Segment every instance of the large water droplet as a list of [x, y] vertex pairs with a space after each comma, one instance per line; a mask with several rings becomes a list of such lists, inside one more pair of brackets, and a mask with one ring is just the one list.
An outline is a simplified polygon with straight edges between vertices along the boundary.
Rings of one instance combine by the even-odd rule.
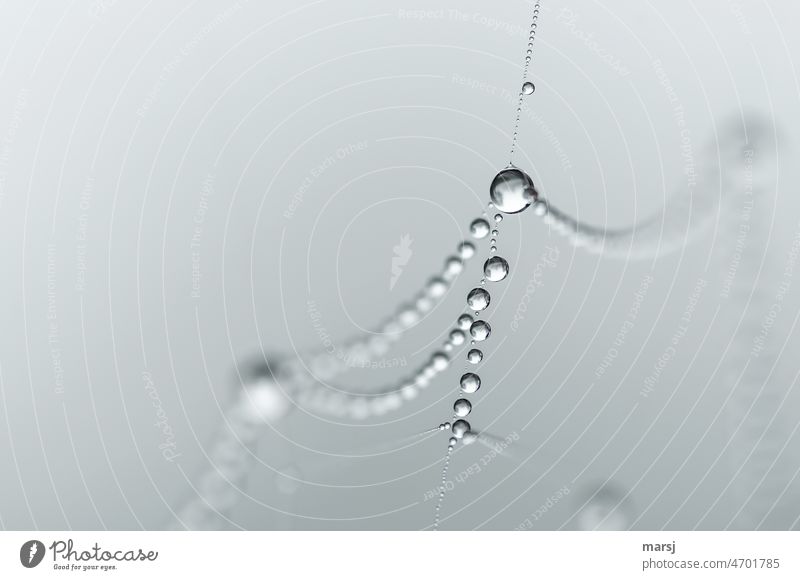
[[538, 196], [531, 179], [526, 173], [516, 168], [512, 168], [504, 170], [497, 174], [490, 186], [490, 196], [496, 207], [504, 213], [517, 213], [526, 209]]
[[522, 86], [522, 92], [524, 95], [528, 95], [532, 94], [535, 90], [535, 85], [531, 82], [525, 82]]
[[509, 270], [509, 266], [506, 260], [499, 256], [494, 256], [485, 261], [484, 267], [484, 273], [487, 279], [493, 282], [497, 282], [503, 280], [508, 274]]
[[471, 412], [472, 408], [471, 402], [463, 398], [457, 400], [454, 404], [454, 410], [455, 414], [459, 417], [465, 417]]
[[473, 237], [477, 239], [481, 239], [487, 236], [489, 232], [489, 224], [484, 218], [478, 218], [473, 220], [470, 226], [470, 230]]
[[478, 349], [471, 349], [467, 355], [467, 359], [471, 364], [477, 364], [481, 361], [483, 357], [483, 352]]
[[481, 383], [481, 379], [477, 374], [473, 373], [466, 373], [461, 377], [460, 382], [461, 388], [464, 393], [471, 394], [476, 392], [480, 387]]
[[487, 308], [491, 299], [489, 292], [482, 288], [475, 288], [468, 293], [467, 300], [468, 306], [474, 311], [480, 311]]
[[470, 330], [471, 335], [475, 341], [481, 341], [486, 340], [489, 336], [491, 332], [491, 328], [488, 322], [481, 320], [477, 320], [471, 325]]
[[471, 428], [470, 424], [466, 420], [460, 419], [453, 423], [452, 430], [453, 433], [456, 438], [461, 439]]

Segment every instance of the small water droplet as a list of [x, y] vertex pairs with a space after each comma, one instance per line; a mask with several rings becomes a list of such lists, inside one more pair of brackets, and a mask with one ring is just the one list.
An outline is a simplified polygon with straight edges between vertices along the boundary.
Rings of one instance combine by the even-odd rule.
[[465, 433], [462, 439], [463, 445], [469, 445], [477, 441], [479, 435], [475, 432], [470, 430]]
[[541, 217], [547, 214], [547, 203], [543, 200], [537, 200], [533, 205], [534, 214]]
[[423, 313], [427, 312], [431, 310], [433, 306], [433, 301], [426, 296], [420, 296], [415, 303], [415, 307], [418, 311]]
[[445, 354], [441, 352], [437, 352], [432, 355], [431, 361], [431, 365], [432, 369], [438, 372], [445, 370], [448, 366], [449, 362], [449, 358]]
[[458, 327], [464, 330], [468, 330], [471, 325], [474, 319], [468, 314], [462, 314], [457, 321]]
[[438, 298], [442, 296], [446, 293], [448, 286], [446, 282], [441, 278], [435, 277], [430, 280], [427, 285], [426, 289], [426, 293], [432, 298]]
[[474, 288], [468, 293], [467, 300], [468, 306], [475, 311], [480, 311], [485, 309], [489, 306], [491, 298], [489, 292], [482, 288]]
[[522, 92], [524, 95], [528, 95], [532, 94], [535, 90], [535, 85], [531, 82], [525, 82], [522, 86]]
[[458, 248], [459, 254], [462, 259], [470, 259], [474, 255], [475, 251], [475, 247], [472, 243], [468, 241], [464, 241], [459, 244]]
[[505, 279], [509, 271], [509, 267], [506, 260], [499, 256], [494, 256], [487, 260], [484, 265], [484, 272], [487, 279], [494, 282], [497, 282]]
[[460, 380], [460, 385], [463, 392], [469, 394], [475, 393], [479, 389], [481, 385], [481, 379], [476, 373], [467, 373], [463, 374]]
[[398, 316], [398, 320], [403, 326], [408, 327], [413, 326], [419, 319], [419, 314], [414, 307], [410, 307], [401, 311]]
[[489, 232], [489, 224], [484, 218], [478, 218], [473, 220], [470, 226], [470, 231], [472, 235], [475, 239], [481, 239], [485, 237]]
[[467, 359], [470, 363], [474, 364], [478, 364], [483, 359], [483, 354], [481, 350], [477, 349], [471, 349], [467, 355]]
[[466, 338], [464, 332], [458, 329], [454, 329], [450, 332], [449, 337], [451, 344], [456, 345], [454, 346], [459, 346], [465, 342]]
[[463, 263], [461, 259], [455, 256], [450, 256], [447, 260], [445, 264], [445, 268], [444, 275], [445, 279], [450, 280], [462, 272], [463, 268]]
[[488, 322], [481, 320], [473, 322], [470, 328], [470, 333], [475, 341], [481, 341], [486, 340], [490, 336], [491, 332], [491, 328]]
[[502, 214], [498, 214], [495, 214], [494, 218], [495, 222], [499, 223], [500, 222], [504, 219], [503, 218]]

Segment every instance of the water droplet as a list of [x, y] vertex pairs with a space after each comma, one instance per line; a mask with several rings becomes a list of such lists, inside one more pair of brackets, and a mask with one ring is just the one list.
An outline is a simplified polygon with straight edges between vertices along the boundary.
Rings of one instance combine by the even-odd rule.
[[531, 82], [525, 82], [522, 86], [522, 92], [524, 95], [528, 95], [532, 94], [535, 90], [535, 85]]
[[489, 224], [484, 218], [478, 218], [473, 220], [470, 226], [470, 230], [472, 235], [475, 239], [481, 239], [485, 237], [489, 232]]
[[412, 326], [419, 321], [419, 314], [415, 308], [409, 307], [400, 312], [398, 316], [399, 321], [403, 326], [408, 327]]
[[462, 439], [463, 445], [469, 445], [477, 441], [479, 435], [475, 432], [470, 430], [465, 433]]
[[498, 236], [499, 232], [499, 230], [495, 229], [493, 229], [491, 233], [492, 236], [494, 237]]
[[454, 410], [455, 414], [459, 417], [465, 417], [471, 412], [472, 408], [471, 402], [463, 398], [457, 400], [454, 404]]
[[480, 311], [485, 309], [489, 306], [491, 297], [488, 291], [482, 288], [475, 288], [468, 293], [467, 300], [468, 306], [475, 311]]
[[460, 382], [461, 388], [464, 393], [471, 394], [476, 392], [480, 387], [481, 383], [481, 379], [477, 374], [473, 373], [466, 373], [461, 377]]
[[471, 429], [470, 424], [466, 421], [462, 419], [455, 421], [452, 427], [452, 432], [456, 438], [460, 439]]
[[470, 333], [474, 340], [478, 341], [482, 341], [487, 339], [491, 333], [491, 328], [488, 322], [481, 320], [473, 322], [470, 328]]
[[498, 214], [495, 214], [494, 218], [495, 222], [499, 223], [500, 222], [504, 219], [503, 218], [502, 214]]
[[445, 422], [444, 425], [445, 429], [450, 429], [451, 426], [450, 422]]
[[441, 431], [445, 430], [445, 424], [443, 423], [441, 423], [438, 428]]
[[426, 296], [420, 296], [415, 303], [415, 307], [418, 311], [423, 313], [427, 312], [431, 310], [433, 306], [433, 301]]
[[463, 263], [461, 259], [455, 256], [451, 256], [446, 260], [445, 267], [444, 276], [446, 280], [451, 280], [463, 271]]
[[455, 437], [451, 437], [449, 440], [449, 445], [451, 446], [455, 446], [456, 442], [457, 444], [457, 440]]
[[470, 259], [474, 255], [475, 251], [475, 247], [472, 243], [468, 241], [464, 241], [459, 244], [458, 248], [459, 254], [462, 259]]
[[456, 346], [463, 344], [466, 338], [464, 332], [458, 329], [455, 329], [450, 332], [449, 338], [451, 343]]
[[446, 369], [449, 363], [449, 358], [445, 354], [441, 352], [437, 352], [432, 355], [431, 362], [431, 366], [436, 372], [440, 372]]
[[497, 282], [505, 279], [509, 271], [509, 267], [506, 260], [499, 256], [494, 256], [487, 260], [484, 265], [484, 272], [487, 279], [494, 282]]
[[526, 209], [538, 196], [531, 179], [526, 173], [516, 168], [502, 170], [497, 174], [490, 186], [490, 195], [497, 208], [504, 213], [517, 213]]
[[457, 321], [458, 327], [466, 331], [472, 325], [473, 319], [469, 314], [462, 314]]
[[595, 490], [585, 494], [591, 498], [587, 500], [581, 499], [583, 506], [577, 514], [576, 521], [579, 530], [621, 531], [629, 529], [635, 518], [635, 509], [629, 495], [631, 494], [612, 482], [606, 484]]
[[430, 280], [427, 285], [426, 290], [427, 294], [432, 298], [438, 298], [442, 296], [446, 293], [448, 285], [442, 278], [435, 277]]
[[547, 203], [543, 200], [537, 200], [533, 205], [534, 214], [541, 217], [547, 214]]
[[471, 349], [467, 355], [467, 360], [473, 364], [477, 364], [481, 361], [483, 357], [483, 352], [478, 349]]
[[494, 246], [493, 245], [490, 249], [491, 254], [492, 253], [495, 253], [497, 250], [498, 249]]

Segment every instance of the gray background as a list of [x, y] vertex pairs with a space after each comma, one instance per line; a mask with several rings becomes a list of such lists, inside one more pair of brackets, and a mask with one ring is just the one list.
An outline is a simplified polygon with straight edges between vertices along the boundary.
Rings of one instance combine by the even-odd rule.
[[[506, 164], [531, 3], [437, 2], [106, 2], [10, 2], [0, 17], [0, 407], [0, 525], [6, 528], [162, 528], [192, 491], [191, 481], [209, 466], [205, 453], [237, 388], [234, 367], [255, 354], [303, 351], [321, 346], [306, 306], [313, 299], [334, 341], [375, 326], [437, 270], [486, 203], [488, 182]], [[525, 103], [517, 162], [558, 207], [594, 224], [621, 228], [656, 211], [687, 180], [674, 108], [682, 107], [697, 161], [754, 113], [771, 123], [752, 225], [739, 260], [733, 255], [740, 224], [723, 222], [685, 249], [653, 261], [609, 260], [573, 249], [528, 212], [503, 221], [502, 250], [512, 274], [495, 292], [483, 387], [471, 417], [472, 426], [500, 437], [519, 436], [512, 454], [481, 463], [487, 447], [465, 447], [453, 457], [451, 476], [481, 466], [446, 496], [442, 529], [591, 528], [615, 506], [604, 527], [785, 529], [798, 526], [797, 347], [798, 283], [787, 263], [798, 228], [796, 141], [798, 100], [796, 2], [600, 2], [544, 3], [530, 72], [538, 90]], [[299, 409], [264, 429], [229, 527], [277, 529], [418, 529], [431, 525], [434, 505], [425, 494], [439, 482], [445, 436], [404, 440], [447, 419], [461, 365], [457, 363], [414, 401], [383, 417], [362, 422], [315, 417]], [[480, 275], [477, 257], [454, 284], [453, 293], [398, 344], [396, 353], [413, 369], [444, 336]], [[707, 281], [687, 330], [646, 398], [641, 390], [673, 338], [699, 280]], [[605, 374], [597, 375], [647, 275], [653, 275], [634, 323]], [[523, 319], [512, 329], [513, 318], [547, 247], [560, 250], [556, 267], [545, 269]], [[145, 373], [151, 377], [179, 455], [167, 461]], [[347, 384], [365, 389], [403, 375], [403, 369], [351, 371]], [[413, 254], [394, 287], [390, 288], [392, 248], [408, 234]], [[747, 356], [762, 330], [768, 345], [759, 356]], [[193, 296], [193, 252], [201, 278]], [[734, 263], [730, 296], [722, 287]]]

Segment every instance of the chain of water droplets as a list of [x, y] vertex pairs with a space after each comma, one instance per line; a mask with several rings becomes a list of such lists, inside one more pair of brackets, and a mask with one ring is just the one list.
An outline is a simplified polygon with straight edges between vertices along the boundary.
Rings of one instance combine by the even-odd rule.
[[511, 146], [509, 156], [509, 166], [513, 166], [513, 158], [516, 147], [519, 126], [524, 98], [525, 96], [533, 93], [535, 89], [535, 85], [528, 81], [528, 72], [533, 53], [533, 45], [535, 37], [540, 6], [540, 2], [537, 0], [534, 6], [527, 47], [525, 61], [518, 99], [516, 114]]
[[[489, 306], [491, 297], [488, 291], [484, 288], [487, 278], [492, 281], [499, 281], [507, 275], [508, 270], [507, 263], [501, 258], [489, 258], [484, 265], [484, 275], [480, 281], [480, 286], [474, 288], [467, 294], [467, 307], [475, 316], [474, 320], [468, 312], [461, 314], [458, 319], [461, 324], [469, 323], [470, 343], [471, 347], [465, 359], [465, 368], [459, 382], [460, 396], [454, 403], [451, 422], [445, 422], [439, 425], [440, 431], [451, 429], [453, 434], [449, 439], [442, 471], [442, 479], [435, 509], [433, 529], [437, 530], [439, 526], [442, 506], [447, 486], [447, 477], [452, 454], [459, 439], [465, 444], [471, 444], [478, 439], [478, 434], [472, 430], [471, 425], [464, 419], [472, 412], [472, 404], [464, 395], [473, 394], [480, 388], [481, 382], [479, 375], [468, 370], [470, 364], [477, 365], [483, 360], [483, 351], [476, 347], [476, 343], [486, 340], [491, 335], [491, 326], [484, 320], [478, 320], [481, 311]], [[501, 213], [494, 214], [495, 227], [491, 227], [488, 220], [488, 214], [484, 211], [484, 217], [475, 219], [470, 226], [471, 233], [475, 239], [482, 239], [491, 233], [489, 254], [497, 253], [497, 241], [499, 234], [499, 225], [503, 218]], [[506, 264], [503, 272], [492, 265], [496, 263]], [[490, 202], [487, 207], [493, 210], [494, 204]]]
[[[468, 445], [480, 438], [465, 418], [472, 412], [472, 404], [464, 395], [473, 394], [480, 388], [481, 382], [480, 376], [467, 370], [461, 377], [459, 383], [461, 397], [453, 404], [452, 428], [450, 422], [440, 425], [440, 429], [452, 429], [453, 436], [450, 437], [442, 471], [442, 483], [436, 506], [433, 530], [438, 529], [442, 505], [445, 494], [447, 477], [451, 456], [459, 439]], [[477, 319], [481, 310], [487, 308], [490, 302], [490, 294], [484, 288], [487, 278], [492, 281], [499, 281], [507, 276], [508, 266], [504, 259], [497, 257], [489, 257], [484, 265], [484, 275], [479, 286], [470, 291], [467, 297], [467, 306], [474, 311], [476, 319], [470, 323], [471, 346], [488, 338], [492, 329], [487, 321]], [[485, 237], [490, 231], [489, 222], [482, 218], [473, 221], [471, 228], [473, 236], [477, 238]], [[499, 225], [503, 218], [499, 213], [494, 216], [495, 228], [491, 230], [490, 254], [496, 253]], [[466, 362], [477, 366], [483, 359], [483, 351], [477, 348], [471, 348], [466, 357]], [[470, 318], [469, 314], [465, 313], [460, 318]], [[493, 208], [493, 204], [489, 202], [488, 207]]]
[[[487, 220], [480, 218], [471, 223], [471, 231], [474, 237], [481, 238], [491, 232], [491, 241], [489, 252], [483, 268], [484, 275], [479, 286], [470, 291], [467, 297], [467, 306], [474, 311], [476, 319], [470, 325], [471, 344], [488, 339], [491, 333], [491, 325], [484, 320], [476, 320], [481, 311], [488, 307], [491, 299], [490, 293], [484, 288], [486, 281], [497, 282], [505, 279], [509, 271], [508, 262], [503, 258], [496, 255], [500, 223], [503, 219], [502, 213], [496, 213], [493, 218], [495, 225], [492, 230]], [[441, 511], [447, 488], [447, 476], [452, 455], [458, 440], [462, 440], [464, 444], [470, 444], [478, 439], [478, 435], [472, 431], [471, 426], [465, 419], [472, 411], [472, 404], [466, 396], [477, 392], [481, 385], [480, 375], [467, 370], [459, 380], [460, 396], [453, 405], [452, 427], [449, 423], [443, 423], [438, 427], [443, 430], [450, 428], [453, 434], [449, 439], [442, 472], [442, 480], [435, 508], [433, 531], [439, 528]], [[520, 89], [508, 167], [512, 167], [524, 97], [533, 93], [536, 87], [527, 80], [529, 67], [531, 61], [540, 5], [538, 0], [534, 6]], [[516, 213], [521, 211], [536, 199], [536, 192], [526, 175], [528, 184], [518, 180], [515, 184], [524, 186], [515, 188], [520, 206], [512, 208], [502, 206], [502, 196], [498, 202], [498, 209], [510, 213]], [[476, 365], [483, 360], [483, 351], [477, 348], [472, 348], [467, 355], [467, 362]], [[503, 187], [514, 179], [507, 179], [499, 176], [492, 182], [492, 199], [495, 199], [495, 185]], [[488, 208], [493, 211], [495, 205], [489, 201]], [[524, 185], [530, 185], [529, 189]]]

